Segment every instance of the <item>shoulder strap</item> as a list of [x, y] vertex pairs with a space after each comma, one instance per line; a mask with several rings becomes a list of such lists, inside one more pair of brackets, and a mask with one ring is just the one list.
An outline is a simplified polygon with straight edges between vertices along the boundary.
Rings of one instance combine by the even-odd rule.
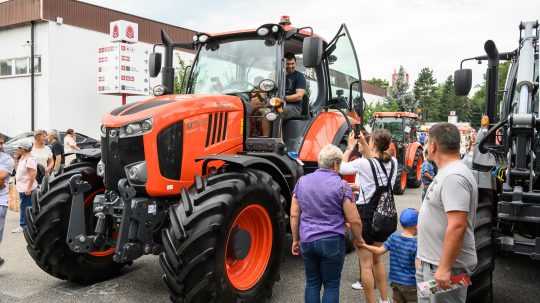
[[370, 165], [372, 172], [372, 173], [374, 177], [376, 187], [379, 187], [378, 176], [378, 174], [376, 172], [374, 162], [373, 164], [372, 159], [367, 159]]
[[385, 168], [384, 164], [381, 159], [378, 159], [378, 161], [387, 179], [387, 187], [391, 188], [391, 177], [393, 176], [394, 168], [394, 162], [392, 158], [390, 161], [391, 165], [390, 174], [387, 174], [386, 168]]

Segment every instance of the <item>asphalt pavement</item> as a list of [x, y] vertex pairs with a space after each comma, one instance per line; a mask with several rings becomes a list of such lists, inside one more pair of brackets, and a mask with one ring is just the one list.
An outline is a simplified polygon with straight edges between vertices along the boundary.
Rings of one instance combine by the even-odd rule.
[[[37, 267], [26, 251], [23, 234], [11, 234], [10, 230], [17, 226], [19, 213], [9, 212], [4, 240], [0, 247], [0, 255], [7, 261], [0, 271], [0, 303], [38, 302], [55, 303], [80, 302], [91, 303], [112, 302], [116, 303], [131, 302], [169, 302], [167, 289], [161, 279], [161, 271], [157, 257], [150, 256], [139, 259], [132, 266], [127, 267], [123, 275], [112, 280], [88, 286], [80, 286], [51, 277]], [[495, 303], [540, 303], [540, 264], [525, 257], [507, 256], [498, 258], [494, 280]], [[304, 276], [302, 259], [288, 255], [281, 267], [281, 279], [274, 287], [272, 303], [297, 303], [303, 302]], [[365, 302], [361, 291], [352, 290], [351, 286], [358, 274], [358, 262], [355, 254], [348, 254], [342, 275], [341, 294], [341, 302], [350, 303]], [[420, 203], [420, 190], [412, 190], [408, 189], [404, 196], [396, 196], [398, 209], [409, 207], [419, 208]]]

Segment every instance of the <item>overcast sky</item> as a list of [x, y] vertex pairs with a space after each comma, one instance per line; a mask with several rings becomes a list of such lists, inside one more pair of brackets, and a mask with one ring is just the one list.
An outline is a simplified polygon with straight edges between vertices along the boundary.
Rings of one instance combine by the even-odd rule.
[[[392, 71], [402, 64], [412, 77], [411, 86], [419, 71], [424, 67], [432, 68], [438, 81], [442, 82], [457, 68], [461, 59], [484, 54], [483, 45], [486, 39], [494, 39], [500, 52], [516, 49], [519, 36], [518, 26], [520, 21], [536, 20], [540, 18], [540, 0], [350, 0], [312, 1], [270, 0], [196, 0], [192, 1], [164, 0], [84, 0], [98, 5], [203, 32], [215, 32], [238, 29], [255, 28], [265, 23], [278, 22], [281, 15], [289, 15], [293, 24], [298, 27], [309, 26], [328, 40], [334, 36], [341, 23], [346, 23], [353, 38], [358, 55], [363, 79], [375, 77], [391, 80]], [[473, 67], [474, 82], [479, 84], [486, 66], [470, 62], [467, 67]]]

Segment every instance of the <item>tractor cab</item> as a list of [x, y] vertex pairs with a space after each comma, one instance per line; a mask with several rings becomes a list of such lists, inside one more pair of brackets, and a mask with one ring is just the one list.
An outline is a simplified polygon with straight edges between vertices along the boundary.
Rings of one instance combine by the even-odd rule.
[[[213, 34], [200, 33], [194, 36], [192, 46], [197, 52], [187, 83], [187, 93], [195, 95], [228, 95], [240, 98], [245, 109], [245, 151], [273, 152], [280, 149], [299, 153], [307, 131], [314, 120], [320, 113], [331, 111], [341, 112], [345, 116], [360, 117], [363, 109], [360, 71], [354, 47], [346, 26], [342, 25], [334, 38], [329, 43], [316, 35], [311, 27], [294, 28], [286, 16], [277, 24], [265, 24], [254, 30]], [[296, 60], [296, 70], [302, 74], [306, 81], [306, 87], [303, 99], [298, 106], [301, 114], [286, 118], [284, 114], [289, 106], [294, 106], [292, 102], [288, 104], [286, 86], [287, 77], [285, 53], [294, 53]], [[171, 94], [172, 80], [167, 78], [167, 62], [161, 71], [161, 53], [152, 53], [150, 61], [151, 76], [157, 76], [160, 71], [163, 75], [163, 83], [156, 91], [160, 94]], [[172, 48], [180, 46], [184, 47], [188, 44], [175, 44], [163, 33], [163, 44]]]
[[417, 141], [418, 121], [418, 117], [416, 114], [407, 112], [377, 112], [373, 114], [374, 118], [372, 124], [372, 128], [375, 129], [383, 128], [389, 130], [392, 135], [393, 141], [398, 144], [408, 144]]
[[392, 135], [392, 143], [389, 150], [392, 155], [398, 160], [398, 171], [399, 182], [395, 182], [394, 191], [395, 194], [403, 194], [407, 187], [418, 188], [421, 183], [421, 168], [423, 161], [423, 146], [418, 142], [417, 133], [419, 131], [418, 118], [416, 114], [408, 112], [374, 112], [372, 121], [370, 123], [373, 130], [380, 129], [387, 129]]

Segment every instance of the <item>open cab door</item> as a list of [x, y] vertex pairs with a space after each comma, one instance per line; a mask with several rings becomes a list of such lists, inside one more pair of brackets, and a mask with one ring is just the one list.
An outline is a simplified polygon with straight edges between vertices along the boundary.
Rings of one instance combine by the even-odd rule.
[[327, 106], [337, 107], [347, 112], [349, 116], [353, 117], [361, 123], [361, 118], [363, 113], [364, 107], [361, 79], [361, 75], [357, 56], [354, 45], [346, 25], [342, 24], [336, 35], [330, 42], [325, 50], [325, 56], [328, 61], [330, 86]]
[[343, 24], [336, 35], [324, 50], [322, 63], [327, 76], [326, 87], [327, 94], [326, 101], [323, 105], [324, 110], [318, 113], [308, 128], [299, 152], [299, 158], [305, 163], [312, 163], [316, 165], [319, 152], [323, 147], [329, 144], [337, 145], [344, 150], [346, 147], [348, 134], [353, 130], [354, 125], [360, 125], [363, 108], [360, 71], [354, 46], [347, 27]]

